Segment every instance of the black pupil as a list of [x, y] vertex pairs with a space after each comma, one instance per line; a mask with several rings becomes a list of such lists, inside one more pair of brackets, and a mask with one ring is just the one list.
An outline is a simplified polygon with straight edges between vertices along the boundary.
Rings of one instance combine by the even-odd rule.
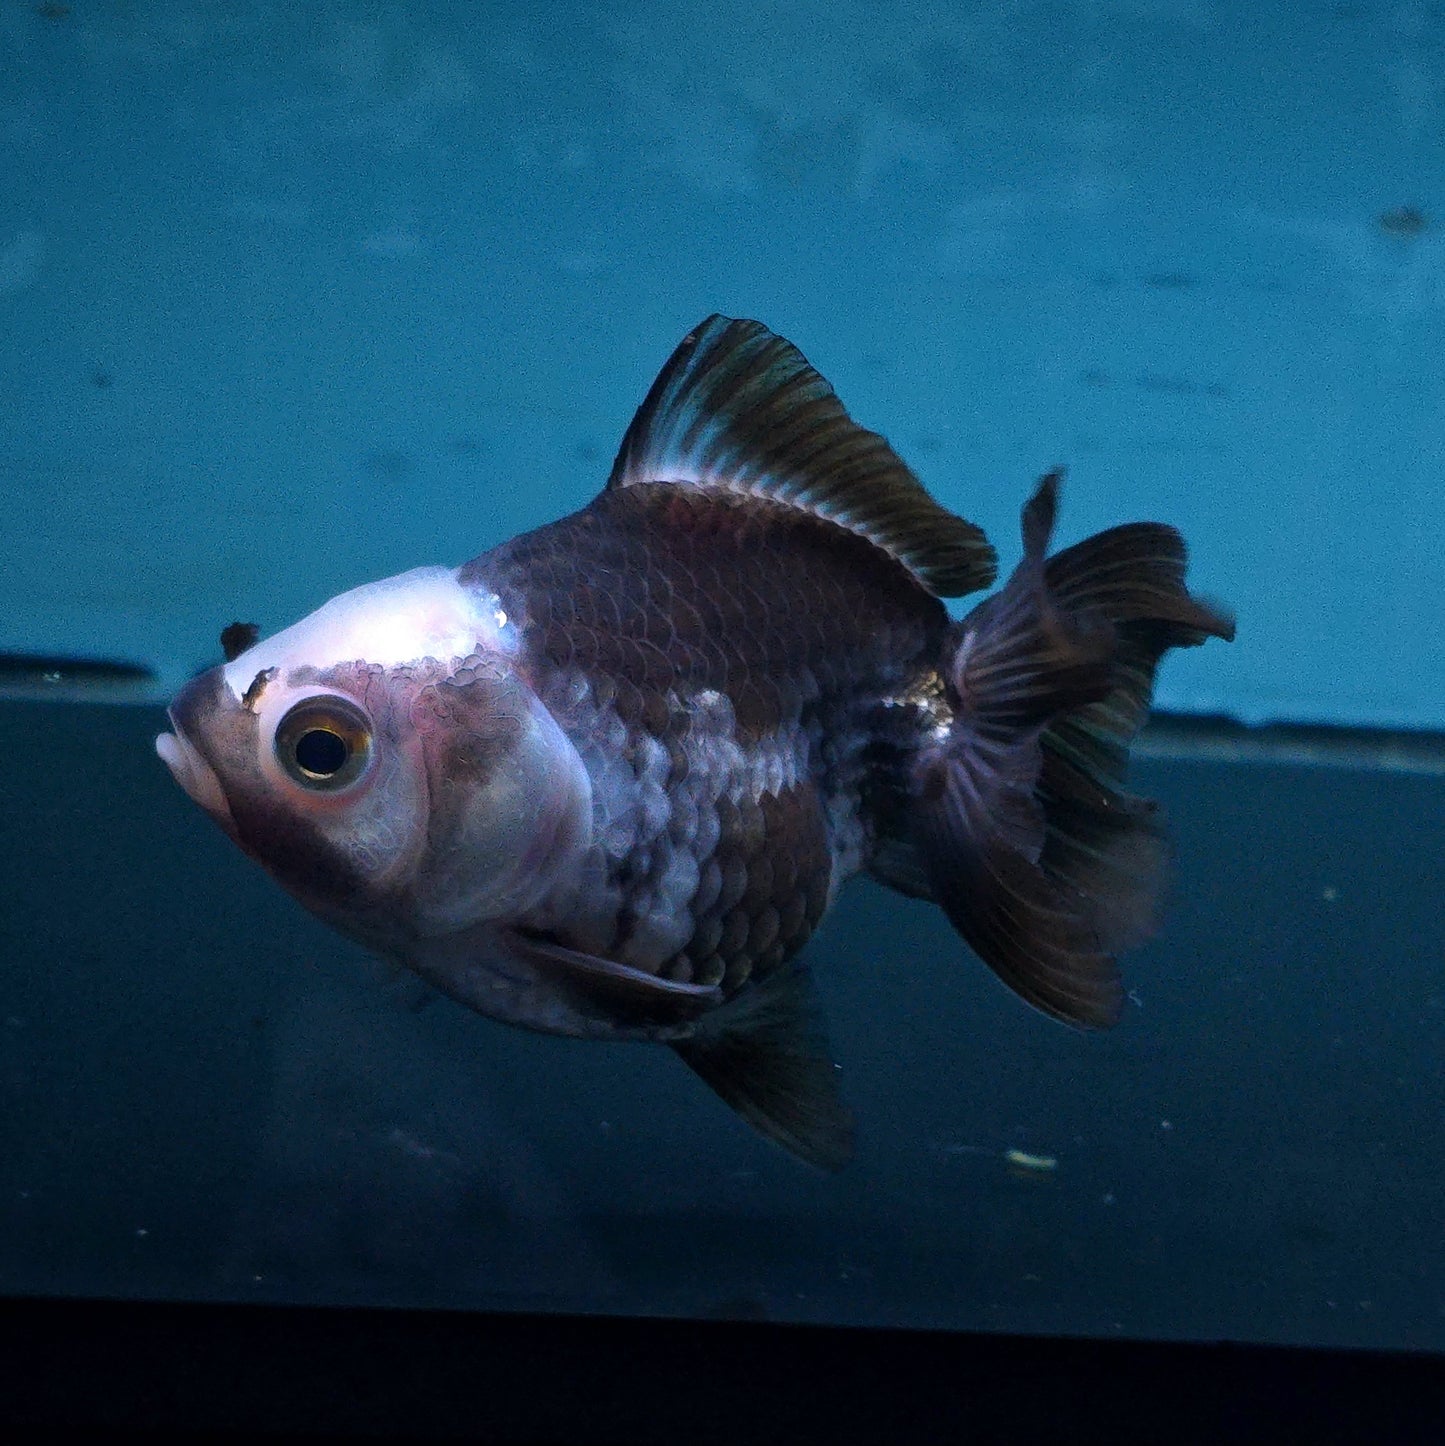
[[328, 777], [338, 772], [346, 763], [348, 755], [348, 745], [343, 738], [330, 729], [310, 729], [301, 735], [295, 745], [295, 761], [300, 768], [313, 775]]

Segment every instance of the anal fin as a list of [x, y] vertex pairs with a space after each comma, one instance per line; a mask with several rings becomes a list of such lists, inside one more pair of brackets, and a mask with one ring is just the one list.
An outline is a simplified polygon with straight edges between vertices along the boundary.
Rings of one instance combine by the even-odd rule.
[[702, 1020], [692, 1037], [672, 1043], [679, 1057], [753, 1128], [811, 1165], [831, 1173], [845, 1166], [853, 1155], [853, 1120], [840, 1095], [837, 1067], [832, 1060], [807, 971], [796, 966], [754, 986], [724, 1009]]

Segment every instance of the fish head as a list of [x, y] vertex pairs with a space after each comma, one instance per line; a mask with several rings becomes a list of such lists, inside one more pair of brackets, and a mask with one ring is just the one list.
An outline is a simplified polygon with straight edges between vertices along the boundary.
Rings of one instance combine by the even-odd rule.
[[156, 738], [157, 752], [190, 797], [294, 896], [330, 923], [384, 952], [404, 954], [412, 942], [516, 917], [537, 901], [577, 862], [590, 840], [591, 803], [589, 778], [572, 744], [527, 684], [519, 667], [517, 629], [493, 594], [461, 584], [452, 570], [429, 567], [343, 594], [293, 626], [195, 678], [179, 692], [168, 711], [173, 730]]

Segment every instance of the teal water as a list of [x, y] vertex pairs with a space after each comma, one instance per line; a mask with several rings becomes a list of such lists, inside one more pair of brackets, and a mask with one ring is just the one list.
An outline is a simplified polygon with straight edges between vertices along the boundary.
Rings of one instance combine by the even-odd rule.
[[277, 629], [344, 589], [426, 563], [456, 564], [591, 497], [654, 374], [686, 331], [712, 312], [755, 317], [799, 346], [864, 424], [882, 432], [943, 502], [983, 526], [1013, 564], [1019, 506], [1046, 467], [1068, 464], [1060, 543], [1135, 517], [1172, 521], [1191, 541], [1198, 585], [1237, 610], [1242, 643], [1173, 659], [1160, 684], [1166, 707], [1260, 719], [1440, 728], [1445, 662], [1419, 600], [1442, 589], [1445, 341], [1445, 11], [1428, 0], [897, 0], [804, 0], [766, 15], [742, 0], [474, 5], [472, 0], [86, 4], [0, 4], [0, 475], [17, 541], [0, 572], [0, 649], [130, 658], [178, 686], [237, 616]]

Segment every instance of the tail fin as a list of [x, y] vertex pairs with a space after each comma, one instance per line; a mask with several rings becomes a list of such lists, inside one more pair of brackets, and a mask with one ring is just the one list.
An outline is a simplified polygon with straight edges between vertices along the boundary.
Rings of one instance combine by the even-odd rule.
[[1122, 790], [1129, 743], [1147, 715], [1157, 666], [1167, 649], [1233, 636], [1233, 621], [1190, 596], [1184, 585], [1186, 547], [1175, 529], [1149, 522], [1112, 528], [1046, 559], [1061, 473], [1045, 475], [1023, 512], [1024, 557], [1006, 586], [956, 626], [956, 648], [946, 667], [956, 713], [948, 735], [922, 752], [916, 778], [915, 843], [934, 895], [964, 938], [993, 970], [1029, 1003], [1066, 1022], [1097, 1028], [1113, 1024], [1121, 1011], [1122, 987], [1113, 955], [1152, 933], [1166, 849], [1156, 804]]

